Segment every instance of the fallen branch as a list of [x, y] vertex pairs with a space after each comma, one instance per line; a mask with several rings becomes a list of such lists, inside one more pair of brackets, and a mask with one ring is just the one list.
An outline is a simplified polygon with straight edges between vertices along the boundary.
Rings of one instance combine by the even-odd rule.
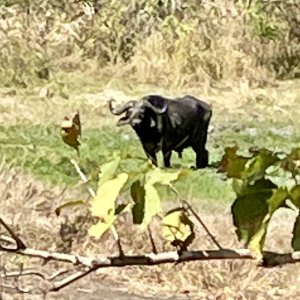
[[[17, 249], [14, 251], [11, 249], [0, 248], [0, 252], [6, 252], [13, 253], [29, 257], [39, 258], [61, 262], [69, 263], [76, 266], [83, 267], [84, 269], [76, 272], [59, 281], [53, 282], [55, 278], [70, 271], [62, 271], [50, 277], [47, 277], [41, 273], [30, 270], [18, 272], [5, 273], [0, 277], [16, 277], [28, 275], [36, 275], [52, 283], [46, 291], [52, 292], [57, 291], [84, 277], [100, 268], [135, 266], [149, 266], [170, 263], [177, 263], [193, 261], [222, 260], [234, 259], [245, 260], [251, 260], [256, 259], [248, 249], [225, 249], [211, 250], [183, 251], [181, 254], [175, 251], [159, 253], [150, 253], [143, 255], [106, 256], [102, 255], [98, 255], [91, 257], [53, 252], [28, 248], [24, 249]], [[291, 253], [281, 254], [270, 252], [264, 252], [264, 256], [261, 265], [265, 267], [272, 267], [285, 264], [300, 262], [300, 251]], [[12, 242], [11, 237], [0, 236], [0, 241]], [[30, 291], [24, 290], [23, 292], [29, 293]]]
[[[208, 250], [188, 251], [184, 251], [180, 254], [176, 251], [157, 253], [158, 254], [151, 253], [140, 255], [111, 256], [97, 255], [94, 257], [90, 257], [54, 252], [27, 248], [16, 250], [14, 252], [21, 255], [49, 260], [54, 260], [56, 261], [70, 263], [74, 265], [79, 265], [94, 269], [96, 268], [119, 267], [137, 265], [155, 265], [169, 263], [176, 263], [192, 261], [207, 260], [243, 259], [255, 259], [255, 258], [248, 249], [230, 249]], [[300, 251], [292, 252], [293, 253], [280, 254], [273, 252], [264, 252], [264, 265], [267, 266], [268, 261], [272, 266], [285, 264], [300, 262]], [[6, 250], [1, 249], [2, 252]]]

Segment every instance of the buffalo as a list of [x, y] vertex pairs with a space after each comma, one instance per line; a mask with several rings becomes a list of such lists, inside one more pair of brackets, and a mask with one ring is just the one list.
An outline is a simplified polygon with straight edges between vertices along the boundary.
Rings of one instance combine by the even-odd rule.
[[113, 107], [113, 99], [108, 102], [109, 108], [112, 114], [117, 115], [126, 114], [118, 120], [117, 126], [122, 126], [128, 124], [134, 129], [140, 140], [147, 157], [157, 166], [157, 162], [156, 153], [161, 150], [163, 154], [163, 161], [166, 168], [170, 167], [170, 162], [172, 151], [176, 151], [181, 159], [182, 151], [188, 147], [192, 147], [196, 155], [196, 168], [204, 168], [208, 166], [209, 156], [208, 152], [205, 147], [206, 146], [209, 123], [212, 115], [212, 109], [210, 105], [192, 96], [188, 95], [178, 98], [173, 99], [167, 98], [157, 95], [148, 95], [137, 101], [130, 101], [124, 104], [120, 108]]

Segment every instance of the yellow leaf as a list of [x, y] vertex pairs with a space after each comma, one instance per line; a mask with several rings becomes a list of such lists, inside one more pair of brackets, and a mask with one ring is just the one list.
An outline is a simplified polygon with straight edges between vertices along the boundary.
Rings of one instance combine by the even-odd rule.
[[93, 216], [97, 216], [106, 220], [109, 216], [114, 215], [115, 211], [115, 202], [122, 188], [128, 179], [128, 173], [121, 173], [115, 178], [105, 182], [98, 188], [96, 196], [91, 202], [91, 211]]
[[194, 225], [186, 215], [184, 209], [178, 208], [167, 213], [163, 220], [162, 225], [163, 225], [162, 230], [162, 234], [164, 238], [168, 241], [170, 241], [172, 245], [186, 248], [194, 239]]
[[62, 122], [61, 124], [61, 128], [60, 133], [63, 140], [66, 144], [74, 148], [79, 152], [79, 148], [80, 144], [79, 140], [78, 140], [81, 135], [81, 128], [79, 112], [76, 112], [72, 118], [70, 120], [70, 118], [66, 116]]
[[88, 232], [89, 236], [96, 237], [94, 238], [99, 239], [105, 232], [106, 231], [110, 228], [116, 219], [117, 216], [114, 215], [110, 217], [110, 219], [106, 222], [102, 222], [100, 220], [97, 224], [93, 225], [90, 227]]

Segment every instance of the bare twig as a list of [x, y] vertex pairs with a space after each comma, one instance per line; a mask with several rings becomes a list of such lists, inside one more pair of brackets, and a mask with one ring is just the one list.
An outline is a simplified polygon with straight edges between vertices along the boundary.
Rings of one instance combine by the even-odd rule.
[[4, 221], [0, 216], [0, 225], [2, 225], [8, 232], [13, 240], [15, 241], [17, 249], [7, 248], [0, 245], [0, 249], [9, 250], [14, 250], [25, 249], [26, 247], [24, 243], [22, 241], [14, 232]]
[[[81, 170], [78, 164], [75, 159], [71, 159], [70, 161], [73, 165], [77, 173], [82, 181], [86, 184], [88, 184], [88, 180], [86, 176]], [[95, 191], [89, 186], [87, 186], [88, 190], [89, 194], [90, 192], [91, 197], [93, 197], [93, 199], [96, 195]]]
[[90, 268], [84, 271], [79, 271], [62, 280], [59, 282], [54, 283], [52, 288], [49, 289], [49, 291], [55, 292], [53, 291], [58, 291], [63, 288], [84, 277], [88, 275], [94, 271], [96, 269], [94, 268]]
[[[111, 229], [113, 235], [115, 240], [116, 240], [119, 252], [120, 257], [123, 256], [124, 256], [124, 254], [121, 243], [120, 238], [118, 234], [114, 225], [112, 225], [110, 229]], [[76, 160], [72, 159], [70, 161], [74, 166], [80, 178], [83, 182], [87, 184], [88, 182], [88, 180], [86, 176], [81, 170]], [[87, 186], [89, 192], [93, 199], [94, 198], [96, 197], [96, 194], [94, 190], [89, 186]]]
[[152, 233], [150, 226], [149, 224], [147, 227], [149, 235], [152, 248], [153, 253], [157, 254], [158, 253], [155, 243]]
[[219, 249], [223, 249], [223, 248], [212, 234], [204, 223], [199, 216], [191, 206], [186, 200], [183, 200], [183, 202], [186, 206], [187, 208], [194, 216], [204, 229], [213, 242]]

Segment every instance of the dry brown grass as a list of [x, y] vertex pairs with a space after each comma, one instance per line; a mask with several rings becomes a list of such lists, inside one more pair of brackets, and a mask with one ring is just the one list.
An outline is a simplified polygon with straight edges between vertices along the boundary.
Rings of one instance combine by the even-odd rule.
[[[88, 278], [82, 280], [73, 286], [60, 292], [57, 296], [53, 295], [47, 299], [68, 296], [74, 292], [77, 286], [97, 290], [98, 283], [126, 288], [129, 292], [146, 296], [164, 297], [169, 296], [174, 299], [179, 297], [183, 299], [187, 296], [194, 299], [297, 299], [300, 294], [298, 287], [300, 282], [300, 273], [297, 265], [289, 265], [272, 269], [265, 269], [256, 266], [254, 262], [246, 261], [209, 261], [205, 262], [193, 262], [177, 265], [164, 265], [152, 267], [132, 267], [109, 269], [102, 269]], [[16, 231], [23, 239], [29, 247], [51, 250], [55, 250], [60, 241], [58, 232], [62, 219], [55, 217], [54, 208], [64, 199], [69, 197], [65, 194], [61, 194], [58, 190], [35, 181], [29, 176], [3, 166], [0, 171], [0, 191], [1, 199], [0, 214]], [[202, 219], [211, 230], [223, 247], [233, 248], [242, 247], [236, 239], [228, 207], [223, 204], [214, 204], [217, 208], [215, 213], [207, 213], [203, 207], [207, 206], [207, 201], [198, 201], [197, 209]], [[295, 216], [289, 211], [283, 210], [275, 215], [271, 225], [266, 248], [280, 252], [290, 251], [291, 225]], [[128, 254], [147, 252], [151, 251], [148, 237], [136, 227], [132, 226], [129, 216], [122, 216], [116, 226], [121, 235], [124, 249]], [[111, 234], [107, 233], [100, 242], [89, 242], [83, 238], [73, 245], [72, 252], [87, 254], [99, 253], [112, 255], [118, 253]], [[16, 268], [20, 263], [24, 263], [24, 267], [31, 267], [50, 271], [58, 266], [53, 262], [42, 267], [39, 260], [31, 260], [13, 255], [1, 254], [1, 264], [9, 268]], [[193, 249], [205, 249], [214, 247], [202, 229], [197, 227], [197, 237], [192, 246]], [[154, 221], [152, 228], [159, 251], [171, 249], [160, 237], [158, 223]], [[77, 211], [71, 214], [75, 216], [81, 212]], [[23, 299], [34, 299], [31, 295]], [[22, 299], [16, 295], [13, 299]]]

